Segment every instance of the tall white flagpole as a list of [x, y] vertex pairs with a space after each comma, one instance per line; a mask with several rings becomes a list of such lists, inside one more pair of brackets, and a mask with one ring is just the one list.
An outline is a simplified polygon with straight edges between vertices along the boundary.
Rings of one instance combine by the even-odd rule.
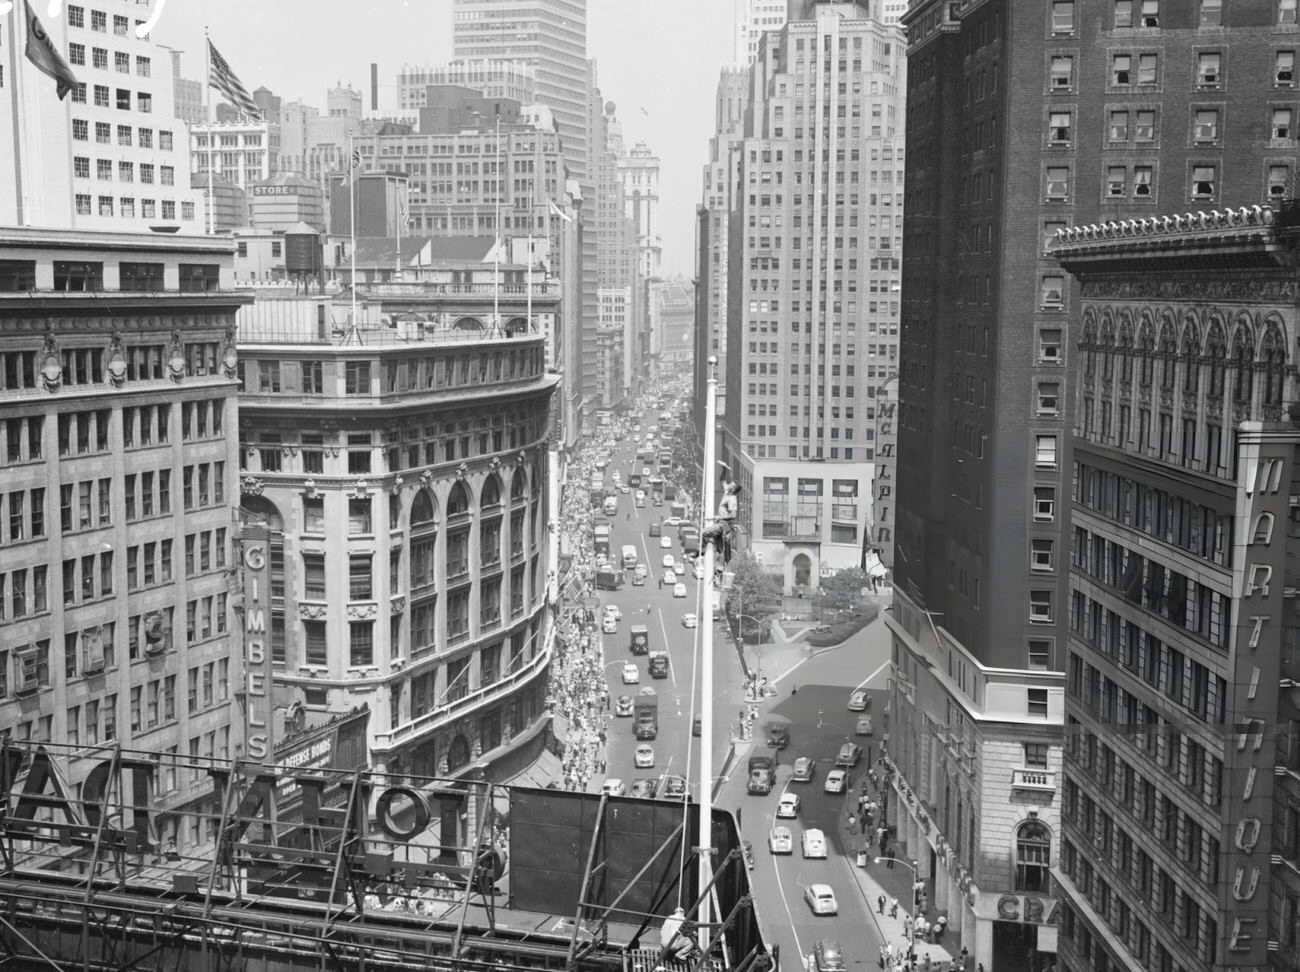
[[527, 254], [527, 310], [526, 315], [528, 328], [531, 332], [533, 326], [532, 311], [532, 278], [534, 258], [533, 247], [533, 219], [536, 211], [535, 188], [535, 178], [530, 181], [530, 197]]
[[[700, 895], [712, 879], [714, 869], [711, 821], [713, 793], [711, 740], [713, 721], [713, 629], [716, 553], [713, 542], [703, 544], [703, 600], [700, 619], [701, 643], [700, 707], [701, 729], [699, 796], [700, 814], [698, 823], [699, 889]], [[702, 514], [706, 522], [714, 513], [715, 494], [716, 440], [714, 425], [716, 421], [717, 359], [711, 356], [707, 363], [707, 371]], [[702, 895], [698, 919], [700, 948], [706, 947], [711, 938], [710, 920], [712, 895]]]
[[215, 232], [214, 226], [215, 204], [213, 171], [215, 164], [215, 140], [213, 128], [211, 97], [211, 47], [207, 26], [205, 26], [205, 76], [204, 80], [205, 92], [205, 105], [207, 132], [207, 183], [208, 233], [213, 236]]
[[10, 85], [15, 141], [15, 169], [14, 174], [15, 196], [15, 226], [23, 226], [27, 217], [25, 210], [24, 172], [27, 141], [25, 127], [26, 113], [21, 110], [22, 101], [19, 90], [22, 75], [19, 36], [20, 30], [25, 36], [30, 27], [27, 21], [27, 9], [25, 6], [21, 14], [15, 9], [14, 29], [9, 32], [11, 74]]
[[495, 150], [497, 166], [496, 177], [495, 237], [494, 246], [494, 288], [493, 321], [494, 327], [500, 328], [499, 304], [500, 276], [500, 249], [501, 243], [500, 210], [501, 188], [502, 184], [500, 140], [500, 117], [498, 112], [496, 123], [496, 143]]
[[355, 202], [356, 180], [356, 169], [357, 167], [353, 135], [349, 134], [349, 149], [347, 161], [348, 169], [347, 181], [349, 200], [350, 252], [351, 328], [357, 328], [356, 265]]

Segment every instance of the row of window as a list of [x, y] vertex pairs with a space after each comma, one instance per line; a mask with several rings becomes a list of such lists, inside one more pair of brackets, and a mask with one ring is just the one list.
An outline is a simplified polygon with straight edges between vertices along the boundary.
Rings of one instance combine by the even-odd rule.
[[[1159, 56], [1156, 52], [1112, 53], [1108, 71], [1109, 91], [1142, 87], [1154, 89], [1160, 85]], [[1226, 83], [1225, 53], [1221, 51], [1197, 51], [1190, 81], [1195, 90], [1221, 90]], [[1074, 92], [1076, 85], [1075, 55], [1054, 52], [1049, 54], [1048, 75], [1048, 89], [1054, 93]], [[1275, 88], [1286, 89], [1295, 87], [1295, 49], [1274, 50], [1270, 84]], [[1249, 83], [1256, 84], [1256, 79], [1249, 79]]]
[[[1103, 200], [1118, 198], [1154, 199], [1157, 193], [1157, 178], [1158, 166], [1154, 163], [1139, 162], [1133, 164], [1107, 166], [1101, 183], [1100, 194]], [[1216, 162], [1197, 160], [1187, 162], [1183, 187], [1185, 198], [1199, 202], [1212, 202], [1220, 199], [1222, 166]], [[1072, 166], [1052, 162], [1044, 166], [1042, 191], [1044, 201], [1051, 203], [1067, 203], [1073, 200], [1075, 189]], [[1262, 161], [1266, 197], [1276, 198], [1286, 195], [1291, 177], [1292, 167], [1288, 161], [1266, 159]], [[1058, 306], [1044, 297], [1045, 306]]]
[[1212, 588], [1153, 558], [1145, 557], [1109, 537], [1091, 534], [1085, 527], [1075, 527], [1072, 545], [1072, 566], [1077, 573], [1090, 578], [1130, 604], [1144, 609], [1218, 648], [1226, 648], [1229, 633], [1230, 599]]
[[45, 490], [42, 486], [28, 489], [19, 489], [0, 494], [0, 544], [13, 544], [44, 537], [46, 533], [44, 504], [45, 500]]
[[183, 504], [186, 511], [224, 505], [225, 475], [226, 462], [218, 460], [208, 463], [201, 463], [183, 466], [182, 475]]
[[173, 539], [162, 539], [128, 546], [126, 553], [127, 588], [129, 593], [145, 590], [156, 585], [170, 583], [173, 578]]
[[100, 553], [67, 558], [62, 561], [63, 603], [65, 607], [92, 602], [113, 595], [114, 551], [101, 551]]
[[[1111, 15], [1105, 27], [1118, 31], [1137, 29], [1157, 29], [1161, 27], [1161, 0], [1112, 0]], [[1051, 0], [1049, 30], [1052, 36], [1073, 34], [1079, 29], [1079, 20], [1075, 0]], [[1224, 0], [1199, 0], [1196, 24], [1201, 27], [1217, 27], [1223, 25]], [[1277, 25], [1292, 26], [1297, 24], [1297, 0], [1272, 0], [1273, 6], [1272, 22]], [[1183, 8], [1179, 4], [1176, 11], [1181, 13]]]
[[[1106, 124], [1103, 130], [1103, 146], [1107, 148], [1144, 146], [1156, 147], [1160, 134], [1158, 109], [1126, 107], [1106, 109]], [[1219, 146], [1223, 144], [1223, 123], [1226, 118], [1226, 108], [1220, 105], [1192, 105], [1189, 110], [1189, 144], [1196, 146]], [[1047, 143], [1050, 148], [1071, 148], [1077, 143], [1073, 109], [1053, 108], [1048, 112]], [[1269, 140], [1275, 143], [1290, 143], [1295, 137], [1296, 109], [1292, 106], [1266, 106], [1265, 122]], [[1234, 122], [1245, 120], [1234, 116]]]
[[224, 658], [198, 666], [190, 667], [188, 671], [187, 710], [192, 714], [230, 699], [229, 660]]
[[[65, 483], [60, 486], [60, 523], [62, 532], [66, 535], [85, 530], [102, 528], [112, 524], [112, 478], [100, 478], [96, 480], [87, 480], [75, 483]], [[42, 501], [44, 491], [40, 490]]]
[[192, 534], [187, 534], [185, 538], [185, 566], [186, 576], [191, 578], [197, 575], [225, 568], [227, 561], [227, 528], [217, 528]]
[[[140, 184], [154, 184], [156, 175], [158, 184], [165, 186], [175, 186], [175, 170], [173, 166], [142, 162], [137, 164], [131, 161], [119, 160], [116, 165], [116, 180], [123, 183], [132, 183], [136, 181], [137, 170]], [[113, 181], [115, 168], [113, 159], [96, 158], [95, 163], [95, 177], [101, 181]], [[74, 156], [74, 177], [87, 179], [91, 177], [91, 158], [83, 156]]]
[[[77, 193], [74, 197], [75, 210], [78, 215], [89, 215], [96, 214], [102, 217], [112, 217], [116, 214], [123, 218], [137, 218], [137, 199], [133, 197], [92, 196], [91, 194]], [[160, 207], [157, 200], [150, 198], [138, 200], [139, 218], [146, 219], [160, 218], [166, 220], [176, 220], [176, 204], [174, 200], [162, 200]], [[184, 201], [181, 204], [181, 219], [185, 221], [194, 221], [196, 212], [194, 202]]]
[[37, 565], [29, 568], [20, 568], [0, 574], [0, 620], [19, 620], [49, 611], [47, 586], [48, 568], [44, 565]]

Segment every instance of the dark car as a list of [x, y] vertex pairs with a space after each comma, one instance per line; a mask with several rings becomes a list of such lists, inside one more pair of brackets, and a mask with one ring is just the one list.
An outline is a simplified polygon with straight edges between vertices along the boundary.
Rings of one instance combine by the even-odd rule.
[[841, 947], [837, 941], [823, 939], [818, 942], [814, 949], [811, 965], [814, 972], [842, 972], [846, 969], [845, 961]]
[[787, 727], [782, 726], [770, 728], [768, 734], [768, 746], [779, 750], [788, 747], [790, 740], [790, 733]]
[[662, 784], [659, 791], [659, 797], [665, 799], [675, 799], [680, 800], [687, 792], [686, 780], [682, 777], [677, 775], [665, 775], [662, 780]]
[[692, 728], [692, 735], [695, 737], [700, 737], [702, 730], [702, 717], [696, 716], [693, 721]]

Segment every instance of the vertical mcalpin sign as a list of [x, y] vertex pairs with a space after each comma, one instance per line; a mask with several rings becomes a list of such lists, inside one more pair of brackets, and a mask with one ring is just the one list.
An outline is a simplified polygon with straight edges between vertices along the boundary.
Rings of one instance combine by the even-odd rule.
[[245, 754], [248, 759], [269, 759], [272, 752], [272, 675], [267, 623], [270, 595], [269, 533], [263, 525], [248, 525], [242, 531], [243, 556], [244, 627]]

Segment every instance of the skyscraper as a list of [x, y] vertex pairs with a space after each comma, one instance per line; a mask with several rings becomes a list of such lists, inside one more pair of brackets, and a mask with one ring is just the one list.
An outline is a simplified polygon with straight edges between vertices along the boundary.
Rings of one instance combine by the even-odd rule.
[[[1261, 202], [1284, 187], [1296, 160], [1290, 104], [1295, 44], [1294, 5], [1265, 0], [1236, 4], [1063, 0], [1042, 4], [914, 2], [904, 19], [909, 38], [908, 155], [899, 405], [894, 610], [888, 619], [897, 658], [891, 743], [903, 843], [934, 884], [934, 898], [977, 960], [992, 968], [1023, 963], [1032, 950], [1043, 964], [1057, 951], [1055, 933], [1040, 928], [1061, 902], [1053, 870], [1063, 854], [1062, 831], [1078, 827], [1078, 855], [1094, 860], [1112, 834], [1095, 821], [1073, 824], [1062, 819], [1071, 762], [1060, 743], [1074, 744], [1065, 673], [1089, 653], [1075, 637], [1094, 617], [1069, 585], [1070, 557], [1092, 557], [1069, 527], [1073, 464], [1071, 350], [1079, 345], [1079, 295], [1047, 248], [1061, 228], [1113, 219], [1137, 223], [1166, 214]], [[1090, 890], [1111, 928], [1096, 939], [1135, 935], [1136, 897], [1115, 894], [1116, 876], [1099, 869]], [[1120, 426], [1177, 439], [1183, 416], [1139, 421], [1134, 400], [1131, 412], [1096, 408], [1097, 432], [1122, 452], [1136, 447], [1117, 438]], [[1191, 967], [1183, 950], [1174, 966], [1152, 959], [1119, 966], [1102, 957], [1061, 959], [1067, 968]], [[1127, 745], [1093, 736], [1110, 766]], [[1128, 721], [1106, 704], [1102, 736], [1119, 736], [1112, 723]], [[1163, 622], [1148, 612], [1139, 624], [1157, 639]], [[1194, 940], [1206, 930], [1195, 920], [1174, 934]], [[1126, 832], [1133, 841], [1150, 834], [1141, 825]]]
[[723, 451], [743, 490], [741, 519], [752, 549], [780, 574], [786, 590], [814, 588], [822, 571], [859, 565], [871, 494], [875, 390], [893, 369], [896, 349], [902, 190], [903, 34], [871, 17], [865, 3], [809, 2], [781, 30], [765, 33], [748, 75], [748, 103], [742, 135], [735, 142], [738, 177], [729, 217], [726, 403]]
[[736, 66], [743, 67], [753, 62], [757, 54], [759, 42], [764, 32], [778, 29], [785, 24], [787, 17], [787, 0], [738, 0], [736, 10], [736, 31], [734, 61]]
[[587, 27], [586, 0], [454, 0], [453, 42], [454, 58], [467, 60], [520, 61], [535, 71], [537, 98], [552, 109], [562, 138], [564, 155], [571, 176], [583, 177], [587, 174], [589, 129], [587, 112], [590, 77], [586, 41]]

